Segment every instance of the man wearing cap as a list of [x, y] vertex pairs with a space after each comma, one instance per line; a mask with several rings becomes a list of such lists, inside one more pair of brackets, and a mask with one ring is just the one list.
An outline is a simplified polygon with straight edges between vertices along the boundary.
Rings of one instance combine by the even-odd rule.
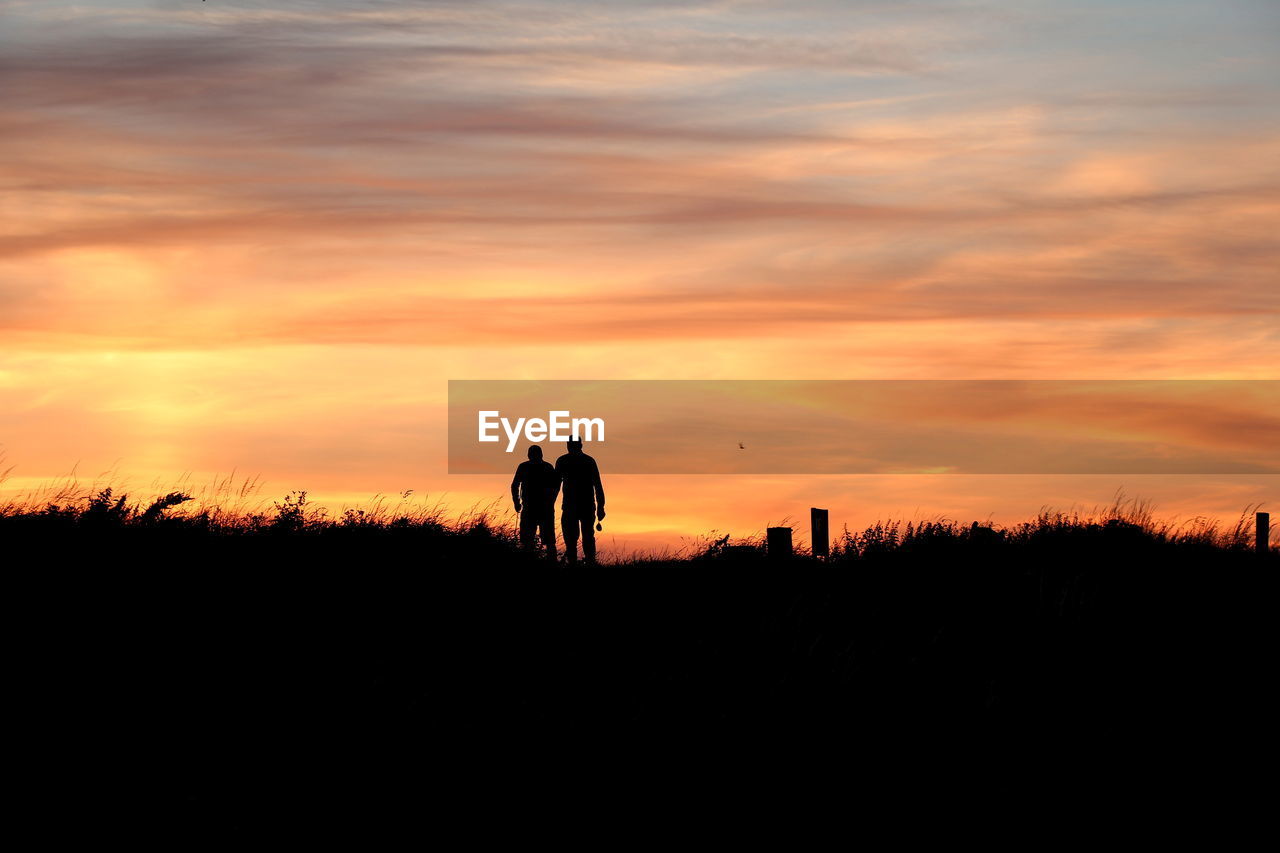
[[568, 453], [557, 458], [555, 466], [563, 494], [561, 521], [561, 528], [564, 539], [566, 556], [570, 565], [577, 564], [577, 543], [580, 537], [586, 563], [594, 564], [596, 559], [594, 532], [595, 521], [605, 519], [605, 497], [596, 460], [582, 451], [583, 443], [575, 436], [567, 443]]

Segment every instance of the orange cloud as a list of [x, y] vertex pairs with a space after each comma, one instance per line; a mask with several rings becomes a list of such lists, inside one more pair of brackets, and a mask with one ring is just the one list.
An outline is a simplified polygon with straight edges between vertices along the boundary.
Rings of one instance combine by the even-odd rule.
[[[443, 388], [453, 378], [1275, 378], [1280, 150], [1274, 117], [1276, 63], [1262, 7], [1207, 23], [1208, 6], [1154, 19], [1125, 2], [1087, 10], [1062, 2], [1011, 11], [935, 4], [763, 3], [606, 4], [533, 0], [420, 5], [377, 1], [255, 8], [233, 4], [5, 4], [0, 53], [0, 442], [27, 485], [82, 464], [152, 479], [250, 469], [278, 488], [309, 488], [341, 500], [407, 488], [477, 500], [505, 486], [444, 475]], [[1105, 501], [1117, 483], [1088, 481], [773, 480], [734, 485], [618, 479], [617, 530], [654, 542], [677, 530], [751, 526], [824, 500], [856, 519], [876, 512], [1026, 513], [1044, 502]], [[1218, 511], [1266, 495], [1274, 480], [1145, 480], [1174, 506]], [[1181, 429], [1198, 442], [1259, 439], [1191, 411]]]

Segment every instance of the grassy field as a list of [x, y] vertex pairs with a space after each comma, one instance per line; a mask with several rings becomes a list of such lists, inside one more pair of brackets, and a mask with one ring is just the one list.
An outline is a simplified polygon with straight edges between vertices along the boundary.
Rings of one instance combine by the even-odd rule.
[[66, 503], [8, 504], [0, 520], [11, 575], [32, 583], [17, 599], [40, 625], [25, 644], [38, 716], [60, 733], [54, 749], [130, 796], [122, 814], [244, 835], [294, 809], [320, 807], [326, 821], [365, 801], [391, 811], [429, 804], [452, 814], [599, 808], [706, 809], [713, 800], [869, 810], [881, 803], [1073, 810], [1153, 804], [1176, 808], [1244, 807], [1270, 796], [1255, 774], [1271, 762], [1277, 556], [1254, 554], [1246, 525], [1160, 524], [1140, 505], [1122, 504], [1090, 517], [1049, 513], [1008, 529], [970, 523], [881, 524], [840, 536], [832, 559], [770, 562], [756, 543], [713, 538], [683, 560], [631, 560], [573, 571], [519, 552], [509, 531], [480, 514], [450, 521], [438, 513], [320, 516], [298, 494], [257, 515], [185, 510], [181, 494], [137, 503], [106, 491]]

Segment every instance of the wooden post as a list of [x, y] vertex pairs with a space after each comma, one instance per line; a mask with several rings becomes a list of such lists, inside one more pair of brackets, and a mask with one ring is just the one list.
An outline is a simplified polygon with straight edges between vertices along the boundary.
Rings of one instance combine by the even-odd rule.
[[1267, 554], [1269, 547], [1269, 513], [1265, 512], [1256, 512], [1256, 549], [1259, 554]]
[[767, 532], [767, 555], [770, 560], [783, 560], [788, 559], [793, 555], [792, 536], [792, 529], [788, 527], [768, 527]]
[[811, 542], [812, 554], [816, 557], [829, 557], [830, 549], [828, 514], [828, 509], [811, 508]]

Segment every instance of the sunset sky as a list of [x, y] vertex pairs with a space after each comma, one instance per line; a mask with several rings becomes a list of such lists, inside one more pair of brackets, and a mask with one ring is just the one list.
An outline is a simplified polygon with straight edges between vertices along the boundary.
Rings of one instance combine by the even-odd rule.
[[[446, 474], [447, 379], [1119, 379], [1280, 378], [1280, 10], [1274, 0], [1026, 0], [1022, 2], [607, 2], [398, 2], [0, 0], [0, 446], [12, 494], [76, 471], [86, 481], [109, 469], [144, 492], [155, 483], [208, 482], [233, 470], [262, 478], [264, 499], [302, 488], [335, 507], [409, 489], [460, 508], [503, 496], [509, 478]], [[1118, 488], [1153, 499], [1163, 514], [1236, 516], [1247, 504], [1278, 499], [1279, 476], [614, 476], [600, 450], [615, 549], [669, 544], [714, 529], [744, 534], [827, 505], [836, 529], [889, 516], [1021, 519], [1048, 505], [1107, 503]]]

